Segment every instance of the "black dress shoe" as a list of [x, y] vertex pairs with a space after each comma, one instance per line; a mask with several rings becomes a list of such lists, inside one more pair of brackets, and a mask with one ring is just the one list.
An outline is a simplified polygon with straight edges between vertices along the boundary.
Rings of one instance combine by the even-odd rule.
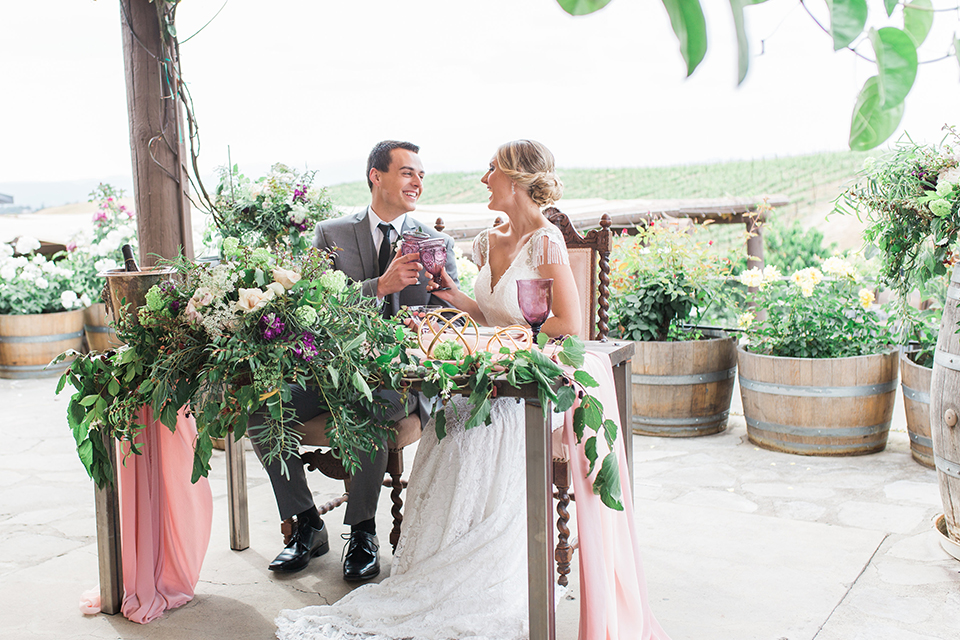
[[353, 531], [349, 534], [343, 569], [344, 579], [348, 581], [361, 581], [376, 577], [380, 572], [380, 567], [378, 553], [379, 546], [377, 536], [364, 531]]
[[328, 533], [322, 522], [319, 529], [312, 527], [307, 521], [298, 524], [290, 542], [268, 567], [269, 570], [279, 572], [296, 572], [305, 568], [311, 559], [327, 553], [329, 549]]

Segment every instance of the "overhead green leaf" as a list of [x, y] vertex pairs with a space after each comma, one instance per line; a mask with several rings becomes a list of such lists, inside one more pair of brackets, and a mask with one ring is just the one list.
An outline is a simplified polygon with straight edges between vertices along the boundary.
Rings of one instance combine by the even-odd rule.
[[887, 16], [891, 16], [893, 11], [899, 3], [899, 0], [884, 0], [884, 5]]
[[707, 37], [705, 20], [699, 0], [661, 0], [669, 16], [672, 28], [679, 41], [680, 50], [687, 67], [687, 77], [691, 75], [702, 60], [707, 49]]
[[827, 0], [827, 4], [830, 11], [830, 32], [834, 42], [834, 51], [848, 47], [862, 32], [865, 26], [868, 13], [868, 8], [865, 0]]
[[569, 409], [573, 404], [576, 399], [576, 392], [572, 385], [564, 385], [557, 390], [556, 411], [563, 412]]
[[904, 107], [902, 103], [891, 109], [879, 109], [880, 102], [878, 78], [874, 76], [867, 80], [859, 95], [853, 112], [849, 143], [851, 150], [862, 151], [872, 149], [878, 146], [891, 136], [898, 126], [902, 118]]
[[748, 70], [749, 62], [749, 45], [744, 25], [743, 10], [745, 6], [762, 3], [767, 0], [730, 0], [731, 8], [733, 14], [734, 22], [738, 45], [738, 85], [744, 81]]
[[445, 411], [442, 409], [435, 413], [435, 429], [438, 440], [442, 440], [446, 435], [446, 418]]
[[915, 46], [918, 47], [924, 42], [932, 27], [934, 16], [933, 8], [931, 0], [913, 0], [904, 6], [904, 31], [913, 38]]
[[572, 15], [576, 16], [589, 14], [597, 11], [605, 7], [612, 0], [557, 0], [557, 2], [563, 10]]
[[592, 473], [598, 456], [597, 447], [597, 436], [590, 436], [584, 443], [584, 454], [589, 462], [589, 466], [587, 472], [588, 477]]
[[870, 29], [869, 36], [875, 51], [878, 69], [878, 85], [880, 101], [879, 109], [890, 109], [902, 103], [912, 87], [916, 78], [918, 61], [916, 46], [912, 38], [902, 30], [891, 27], [885, 27], [880, 29]]

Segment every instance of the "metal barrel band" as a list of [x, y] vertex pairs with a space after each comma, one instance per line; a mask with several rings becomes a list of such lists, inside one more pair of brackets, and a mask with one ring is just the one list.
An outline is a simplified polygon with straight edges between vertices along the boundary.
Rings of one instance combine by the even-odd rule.
[[[850, 443], [834, 443], [830, 444], [818, 443], [802, 443], [764, 438], [759, 438], [752, 434], [751, 438], [757, 442], [775, 449], [782, 450], [826, 452], [836, 451], [849, 452], [854, 446]], [[871, 452], [871, 447], [864, 447], [862, 443], [857, 443], [856, 450], [861, 453]], [[879, 449], [883, 448], [885, 441], [879, 441], [874, 446]]]
[[30, 336], [0, 336], [0, 343], [40, 343], [57, 342], [79, 338], [83, 336], [83, 331], [81, 331], [59, 334], [40, 335]]
[[717, 382], [727, 380], [734, 377], [736, 373], [736, 366], [725, 370], [696, 374], [665, 376], [641, 374], [632, 374], [631, 379], [633, 384], [650, 385], [677, 386], [703, 384]]
[[678, 426], [702, 424], [711, 424], [727, 419], [729, 411], [724, 411], [720, 413], [708, 416], [680, 418], [661, 418], [633, 415], [633, 424], [637, 424], [659, 426]]
[[115, 334], [116, 330], [112, 327], [108, 326], [90, 325], [84, 325], [84, 330], [89, 333], [104, 333]]
[[946, 474], [957, 479], [960, 479], [960, 464], [944, 459], [935, 452], [934, 453], [934, 458], [936, 469]]
[[[798, 436], [825, 436], [854, 438], [873, 435], [888, 430], [890, 426], [890, 421], [874, 425], [861, 427], [800, 427], [760, 421], [752, 418], [745, 418], [748, 426], [753, 428], [775, 433]], [[791, 445], [796, 444], [790, 441]]]
[[960, 355], [951, 354], [937, 349], [934, 355], [934, 363], [951, 370], [960, 372]]
[[821, 397], [825, 398], [858, 397], [880, 395], [896, 390], [898, 384], [897, 380], [876, 384], [856, 386], [830, 387], [795, 385], [786, 385], [750, 380], [745, 378], [741, 375], [739, 379], [741, 389], [774, 395], [778, 395], [802, 397]]
[[913, 432], [909, 432], [910, 440], [920, 446], [926, 447], [932, 449], [932, 439]]
[[58, 376], [69, 366], [73, 359], [71, 358], [55, 365], [0, 365], [0, 378], [14, 379]]
[[904, 397], [913, 401], [923, 404], [930, 404], [930, 394], [926, 392], [915, 390], [901, 384]]

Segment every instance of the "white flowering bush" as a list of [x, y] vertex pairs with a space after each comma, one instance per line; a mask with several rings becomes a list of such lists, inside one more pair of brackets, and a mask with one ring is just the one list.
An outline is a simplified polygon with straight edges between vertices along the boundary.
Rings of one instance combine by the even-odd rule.
[[874, 294], [870, 285], [852, 262], [839, 258], [828, 258], [819, 266], [798, 270], [786, 278], [774, 267], [755, 268], [742, 272], [738, 278], [741, 283], [754, 289], [746, 294], [746, 302], [755, 305], [739, 314], [738, 325], [745, 330], [751, 352], [784, 357], [831, 358], [873, 354], [889, 348], [892, 338], [873, 306]]
[[40, 246], [40, 242], [31, 237], [21, 236], [15, 244], [0, 244], [0, 314], [23, 315], [66, 311], [89, 306], [90, 300], [82, 285], [82, 280], [69, 256], [56, 256], [54, 260], [35, 252]]
[[100, 300], [105, 279], [97, 274], [122, 266], [121, 247], [129, 243], [134, 249], [134, 255], [138, 247], [135, 213], [120, 202], [124, 192], [102, 182], [90, 195], [89, 202], [97, 202], [97, 209], [93, 216], [91, 228], [76, 235], [67, 246], [71, 263], [77, 274], [78, 282], [78, 293], [95, 302]]

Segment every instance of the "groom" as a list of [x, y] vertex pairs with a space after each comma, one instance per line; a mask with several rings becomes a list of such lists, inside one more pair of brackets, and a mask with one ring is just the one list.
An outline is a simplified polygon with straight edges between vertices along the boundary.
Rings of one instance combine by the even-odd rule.
[[[382, 300], [385, 315], [394, 316], [402, 305], [444, 304], [425, 290], [430, 275], [425, 273], [417, 253], [394, 257], [393, 247], [402, 233], [419, 229], [433, 237], [446, 237], [447, 256], [446, 271], [456, 281], [457, 275], [452, 239], [410, 217], [423, 190], [424, 169], [418, 155], [419, 147], [408, 142], [382, 141], [373, 148], [367, 161], [367, 180], [371, 193], [371, 205], [361, 212], [317, 223], [313, 246], [323, 250], [336, 250], [333, 266], [361, 285], [363, 294]], [[385, 442], [373, 460], [364, 455], [361, 468], [352, 478], [344, 521], [351, 529], [343, 566], [344, 580], [359, 581], [375, 577], [380, 572], [375, 517], [380, 492], [387, 465], [387, 447]], [[297, 523], [290, 543], [269, 566], [271, 570], [285, 572], [298, 571], [305, 568], [311, 558], [325, 553], [329, 547], [327, 532], [316, 508], [300, 460], [292, 460], [286, 477], [280, 470], [279, 461], [265, 466], [270, 477], [282, 520], [297, 515]], [[394, 422], [417, 410], [419, 402], [415, 394], [408, 394], [406, 405], [398, 392], [379, 388], [375, 394], [383, 408], [375, 417], [384, 422]], [[316, 394], [297, 393], [295, 388], [293, 402], [299, 420], [306, 421], [321, 411]], [[426, 422], [426, 408], [419, 406], [421, 421]]]

